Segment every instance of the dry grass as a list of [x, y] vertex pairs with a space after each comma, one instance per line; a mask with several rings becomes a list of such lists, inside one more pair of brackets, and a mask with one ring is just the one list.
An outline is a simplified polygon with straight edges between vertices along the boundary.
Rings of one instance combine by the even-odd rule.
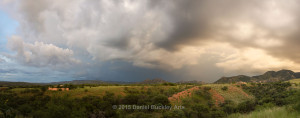
[[289, 80], [289, 82], [294, 83], [295, 83], [299, 84], [300, 82], [300, 78], [296, 79]]
[[[203, 85], [206, 86], [210, 87], [214, 90], [223, 97], [224, 97], [225, 100], [230, 100], [234, 102], [236, 104], [238, 104], [245, 101], [249, 100], [254, 99], [254, 96], [253, 96], [249, 94], [248, 94], [242, 90], [243, 89], [239, 87], [235, 87], [237, 86], [233, 84], [206, 84], [208, 85]], [[223, 87], [226, 86], [228, 87], [228, 90], [222, 90], [222, 86]]]
[[51, 96], [60, 96], [69, 95], [69, 96], [81, 98], [82, 97], [91, 95], [94, 96], [101, 96], [105, 95], [105, 92], [108, 91], [115, 94], [116, 95], [125, 95], [123, 91], [125, 86], [100, 86], [96, 87], [89, 87], [79, 88], [68, 91], [46, 91], [46, 93], [44, 94]]
[[192, 97], [192, 95], [195, 90], [199, 90], [199, 88], [200, 87], [196, 86], [195, 87], [188, 89], [172, 95], [172, 96], [168, 98], [171, 103], [174, 104], [181, 104], [181, 100], [187, 97]]
[[[300, 89], [300, 79], [293, 79], [288, 81], [291, 83], [292, 83], [292, 88], [299, 89]], [[297, 84], [297, 85], [296, 86], [296, 84]]]
[[89, 87], [79, 88], [68, 91], [46, 91], [46, 93], [44, 94], [51, 96], [60, 96], [69, 95], [69, 96], [81, 98], [82, 97], [91, 95], [92, 96], [101, 96], [105, 95], [106, 90], [107, 91], [113, 93], [117, 96], [124, 96], [127, 94], [124, 92], [124, 88], [126, 87], [130, 89], [130, 88], [134, 88], [138, 90], [147, 90], [147, 88], [151, 88], [158, 87], [161, 89], [170, 89], [172, 87], [177, 87], [175, 86], [99, 86], [97, 87]]

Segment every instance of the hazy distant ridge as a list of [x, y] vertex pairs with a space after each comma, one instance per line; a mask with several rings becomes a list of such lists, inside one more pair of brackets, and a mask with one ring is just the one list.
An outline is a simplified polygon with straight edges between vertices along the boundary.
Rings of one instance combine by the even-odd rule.
[[300, 78], [300, 72], [297, 72], [297, 73], [290, 70], [282, 70], [278, 71], [268, 71], [261, 75], [255, 76], [249, 77], [251, 76], [241, 75], [230, 77], [223, 77], [218, 80], [215, 82], [213, 83], [224, 83], [241, 82], [239, 81], [246, 82], [272, 82], [281, 81], [285, 81], [293, 79]]

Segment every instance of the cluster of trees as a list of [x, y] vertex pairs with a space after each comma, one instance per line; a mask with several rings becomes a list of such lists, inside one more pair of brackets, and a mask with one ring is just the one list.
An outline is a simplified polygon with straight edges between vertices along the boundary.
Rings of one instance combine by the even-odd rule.
[[30, 95], [25, 95], [19, 96], [15, 93], [10, 91], [2, 91], [0, 94], [0, 117], [7, 118], [23, 117], [50, 118], [72, 118], [81, 117], [79, 118], [88, 117], [118, 117], [116, 110], [113, 110], [112, 107], [113, 104], [118, 104], [119, 100], [115, 97], [113, 93], [108, 92], [102, 97], [91, 96], [87, 96], [82, 98], [74, 98], [68, 95], [61, 97], [52, 96], [52, 97], [46, 95], [41, 91], [37, 92], [34, 88], [33, 90], [24, 90], [27, 94], [30, 93]]
[[[157, 110], [149, 109], [145, 110], [123, 109], [113, 109], [112, 106], [115, 105], [166, 105], [170, 106], [171, 105], [167, 97], [184, 90], [184, 87], [175, 88], [169, 89], [165, 89], [158, 87], [145, 87], [141, 90], [129, 87], [125, 88], [126, 96], [117, 96], [110, 92], [106, 92], [104, 96], [100, 97], [96, 96], [88, 96], [80, 98], [76, 98], [68, 95], [62, 96], [48, 96], [45, 92], [44, 88], [50, 87], [45, 85], [45, 87], [35, 88], [26, 88], [22, 90], [19, 94], [9, 89], [4, 90], [0, 92], [0, 118], [3, 117], [7, 118], [8, 117], [14, 118], [15, 117], [32, 117], [41, 118], [39, 117], [48, 118], [74, 118], [78, 117], [82, 118], [87, 117], [97, 118], [108, 117], [123, 117], [127, 116], [136, 117], [151, 117], [153, 112], [161, 113], [167, 110]], [[73, 85], [75, 89], [79, 86]], [[73, 86], [67, 85], [66, 86], [71, 88]]]
[[289, 97], [294, 95], [295, 91], [291, 90], [288, 90], [288, 89], [291, 85], [291, 83], [287, 82], [276, 82], [272, 83], [250, 83], [252, 84], [247, 86], [244, 84], [243, 83], [242, 88], [246, 91], [250, 93], [255, 96], [256, 100], [257, 101], [255, 101], [257, 105], [269, 104], [273, 104], [279, 106], [281, 106], [289, 104], [290, 100], [288, 99]]

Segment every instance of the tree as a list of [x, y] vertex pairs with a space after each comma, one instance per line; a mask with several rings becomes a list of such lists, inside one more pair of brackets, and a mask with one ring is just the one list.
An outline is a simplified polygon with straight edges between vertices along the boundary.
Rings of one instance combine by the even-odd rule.
[[170, 105], [170, 103], [167, 96], [163, 95], [160, 94], [160, 95], [155, 96], [153, 99], [153, 104], [157, 104], [166, 105]]

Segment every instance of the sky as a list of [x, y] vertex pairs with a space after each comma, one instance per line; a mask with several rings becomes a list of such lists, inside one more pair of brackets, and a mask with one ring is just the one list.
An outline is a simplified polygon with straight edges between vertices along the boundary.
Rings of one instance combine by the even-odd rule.
[[50, 82], [76, 80], [96, 80], [133, 82], [147, 79], [160, 78], [172, 82], [184, 80], [195, 80], [207, 82], [213, 82], [224, 76], [245, 75], [258, 75], [270, 70], [288, 69], [296, 72], [300, 72], [300, 24], [300, 1], [296, 0], [283, 1], [279, 0], [221, 0], [165, 0], [161, 1], [151, 0], [41, 0], [0, 0], [0, 81]]

